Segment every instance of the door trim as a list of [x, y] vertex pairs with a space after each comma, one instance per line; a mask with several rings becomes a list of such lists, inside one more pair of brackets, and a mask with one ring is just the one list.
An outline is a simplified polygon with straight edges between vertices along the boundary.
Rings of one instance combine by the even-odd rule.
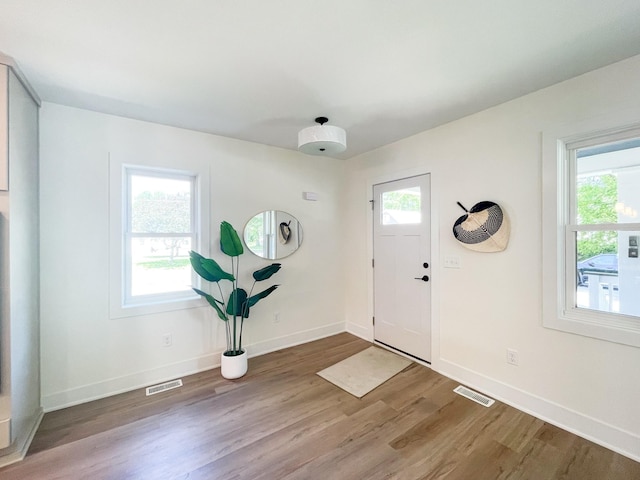
[[[439, 274], [441, 269], [439, 235], [439, 193], [438, 176], [428, 169], [422, 167], [403, 169], [366, 178], [365, 197], [362, 208], [366, 208], [366, 222], [367, 240], [366, 251], [367, 275], [366, 279], [367, 285], [367, 312], [366, 317], [368, 321], [366, 326], [356, 325], [350, 326], [349, 331], [374, 343], [373, 317], [374, 313], [374, 284], [373, 269], [371, 263], [373, 256], [373, 218], [371, 202], [374, 185], [385, 183], [426, 174], [430, 174], [431, 182], [431, 222], [430, 226], [432, 275], [431, 284], [431, 368], [438, 371], [440, 363], [440, 344], [439, 291], [440, 287]], [[419, 362], [426, 366], [430, 364]], [[383, 348], [388, 348], [381, 344]]]
[[[441, 264], [440, 260], [439, 223], [439, 194], [438, 175], [423, 167], [416, 167], [366, 177], [361, 206], [365, 218], [366, 238], [366, 256], [363, 267], [366, 273], [367, 303], [363, 323], [357, 322], [347, 322], [347, 331], [370, 342], [374, 342], [373, 337], [373, 269], [370, 262], [373, 257], [373, 218], [371, 205], [373, 186], [380, 183], [391, 182], [403, 178], [427, 174], [431, 175], [431, 263], [434, 272], [439, 272]], [[431, 285], [431, 368], [438, 371], [440, 363], [440, 320], [439, 313], [440, 309], [439, 298], [440, 282], [437, 274]], [[430, 366], [425, 363], [418, 362], [426, 366]]]

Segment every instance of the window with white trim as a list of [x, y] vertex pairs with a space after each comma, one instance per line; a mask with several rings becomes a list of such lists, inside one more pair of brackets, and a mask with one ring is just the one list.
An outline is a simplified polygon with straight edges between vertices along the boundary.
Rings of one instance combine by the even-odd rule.
[[197, 242], [196, 219], [196, 176], [183, 172], [127, 166], [125, 170], [125, 197], [126, 213], [123, 226], [124, 242], [123, 268], [124, 274], [124, 306], [161, 302], [192, 297], [191, 285], [194, 284], [195, 278], [189, 262], [189, 252]]
[[[544, 199], [545, 259], [543, 292], [545, 304], [543, 324], [549, 327], [621, 343], [640, 346], [640, 259], [638, 254], [640, 237], [640, 127], [629, 127], [555, 139], [546, 138], [547, 147], [555, 145], [555, 158], [551, 158], [552, 147], [546, 149], [543, 175], [547, 192]], [[549, 198], [555, 194], [555, 203]]]

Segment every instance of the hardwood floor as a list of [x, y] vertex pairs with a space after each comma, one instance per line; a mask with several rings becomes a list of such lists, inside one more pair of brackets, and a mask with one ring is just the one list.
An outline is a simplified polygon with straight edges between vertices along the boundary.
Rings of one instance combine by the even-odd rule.
[[371, 345], [347, 333], [248, 360], [250, 372], [240, 380], [227, 381], [215, 370], [183, 378], [185, 387], [148, 397], [140, 390], [46, 414], [25, 461], [0, 470], [0, 479], [93, 479], [435, 479], [445, 480], [494, 479], [530, 479], [623, 480], [640, 479], [640, 464], [498, 402], [488, 409], [452, 392], [457, 383], [415, 363], [360, 400], [318, 377], [314, 373]]

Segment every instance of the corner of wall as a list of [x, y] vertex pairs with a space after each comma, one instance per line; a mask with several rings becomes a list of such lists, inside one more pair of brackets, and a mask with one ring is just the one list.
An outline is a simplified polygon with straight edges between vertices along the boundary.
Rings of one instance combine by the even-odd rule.
[[[22, 461], [26, 455], [28, 450], [40, 424], [44, 415], [43, 409], [39, 408], [29, 422], [28, 428], [23, 431], [21, 437], [16, 438], [12, 445], [4, 450], [0, 450], [0, 468]], [[0, 439], [4, 439], [5, 431], [6, 427], [8, 436], [10, 428], [10, 419], [6, 420], [7, 425], [0, 425]]]

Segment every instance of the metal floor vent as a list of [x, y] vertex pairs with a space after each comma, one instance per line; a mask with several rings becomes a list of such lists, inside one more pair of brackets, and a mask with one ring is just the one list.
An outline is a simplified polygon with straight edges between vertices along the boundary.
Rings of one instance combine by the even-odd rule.
[[172, 389], [178, 388], [183, 386], [182, 380], [179, 379], [152, 386], [146, 388], [146, 396], [148, 396], [166, 391]]
[[454, 392], [459, 394], [469, 399], [486, 407], [490, 407], [496, 401], [492, 399], [472, 390], [460, 385], [454, 389]]

